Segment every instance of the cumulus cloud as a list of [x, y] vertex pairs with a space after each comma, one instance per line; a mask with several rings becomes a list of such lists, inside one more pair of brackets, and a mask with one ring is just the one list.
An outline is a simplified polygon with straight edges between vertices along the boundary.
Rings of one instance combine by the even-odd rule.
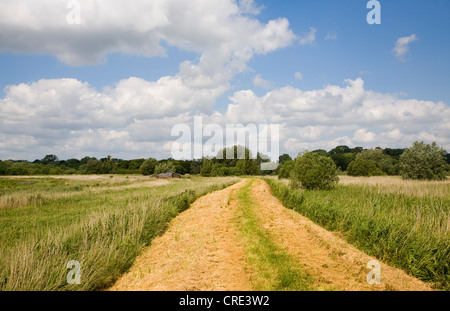
[[204, 125], [215, 123], [223, 127], [227, 124], [280, 124], [280, 152], [296, 153], [304, 149], [331, 149], [340, 144], [368, 147], [407, 147], [415, 140], [435, 141], [446, 149], [450, 150], [450, 108], [443, 102], [399, 98], [394, 94], [387, 94], [366, 90], [362, 79], [346, 80], [344, 85], [327, 85], [320, 89], [304, 91], [290, 86], [274, 89], [260, 96], [249, 90], [236, 91], [229, 98], [230, 102], [226, 111], [222, 113], [211, 109], [208, 98], [215, 97], [208, 88], [188, 89], [174, 77], [164, 77], [154, 83], [136, 78], [122, 80], [112, 87], [97, 90], [87, 83], [72, 79], [41, 80], [33, 83], [13, 85], [6, 88], [4, 98], [0, 99], [0, 158], [40, 158], [49, 153], [57, 154], [60, 158], [79, 157], [86, 155], [103, 156], [107, 154], [125, 158], [156, 156], [160, 158], [170, 157], [171, 143], [177, 139], [171, 136], [171, 129], [176, 124], [187, 124], [192, 127], [193, 115], [202, 115]]
[[254, 123], [261, 122], [282, 124], [284, 141], [290, 141], [295, 146], [302, 146], [310, 148], [332, 148], [341, 143], [355, 146], [360, 145], [367, 147], [384, 146], [408, 147], [416, 139], [434, 140], [446, 148], [450, 150], [450, 128], [447, 124], [450, 120], [450, 108], [444, 103], [413, 99], [400, 99], [394, 94], [386, 94], [365, 90], [363, 80], [359, 78], [354, 80], [345, 80], [346, 86], [328, 85], [321, 89], [305, 91], [289, 86], [273, 90], [258, 98], [251, 90], [236, 92], [230, 99], [231, 103], [223, 117], [230, 122], [243, 122]]
[[266, 53], [290, 44], [295, 38], [286, 19], [271, 20], [266, 25], [245, 13], [257, 14], [261, 8], [250, 0], [241, 0], [237, 2], [232, 0], [194, 0], [190, 1], [178, 0], [153, 1], [135, 0], [131, 6], [127, 1], [115, 0], [98, 0], [94, 1], [80, 0], [81, 8], [81, 24], [69, 24], [65, 18], [71, 12], [64, 1], [56, 3], [52, 0], [19, 0], [15, 1], [1, 1], [0, 6], [0, 28], [2, 32], [0, 39], [0, 50], [24, 53], [38, 53], [54, 55], [67, 64], [74, 65], [97, 64], [109, 53], [115, 52], [135, 54], [151, 57], [164, 55], [165, 51], [160, 42], [164, 41], [181, 49], [202, 53], [201, 64], [206, 67], [212, 63], [211, 57], [218, 65], [236, 61], [238, 67], [247, 61], [255, 53]]
[[294, 76], [295, 76], [296, 79], [301, 80], [303, 79], [303, 74], [300, 72], [295, 72]]
[[406, 37], [402, 37], [396, 40], [395, 46], [393, 50], [393, 51], [396, 57], [401, 61], [405, 61], [404, 56], [408, 53], [409, 49], [409, 45], [413, 42], [417, 40], [417, 38], [415, 34]]
[[238, 2], [239, 6], [244, 13], [257, 15], [258, 14], [259, 14], [264, 7], [263, 5], [258, 5], [252, 0], [238, 0]]
[[368, 129], [362, 128], [357, 130], [356, 130], [353, 137], [353, 142], [358, 143], [369, 143], [374, 141], [376, 137], [376, 134], [367, 130]]
[[255, 87], [259, 87], [263, 88], [268, 89], [271, 87], [272, 83], [270, 81], [264, 80], [260, 74], [259, 74], [255, 76], [253, 80], [253, 83]]

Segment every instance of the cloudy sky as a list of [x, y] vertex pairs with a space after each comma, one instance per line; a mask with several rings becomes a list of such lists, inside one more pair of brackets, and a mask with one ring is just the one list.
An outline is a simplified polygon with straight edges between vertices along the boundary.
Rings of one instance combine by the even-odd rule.
[[366, 1], [342, 0], [286, 1], [264, 0], [66, 0], [0, 0], [0, 159], [41, 159], [47, 154], [56, 154], [61, 159], [111, 155], [118, 158], [128, 159], [154, 156], [159, 159], [170, 157], [172, 141], [171, 130], [176, 124], [191, 124], [194, 116], [203, 116], [203, 124], [280, 124], [280, 152], [294, 156], [304, 149], [330, 149], [338, 145], [373, 147], [408, 147], [416, 140], [438, 143], [450, 152], [450, 37], [450, 2], [446, 0], [381, 0], [381, 25], [368, 25], [366, 17], [369, 12]]

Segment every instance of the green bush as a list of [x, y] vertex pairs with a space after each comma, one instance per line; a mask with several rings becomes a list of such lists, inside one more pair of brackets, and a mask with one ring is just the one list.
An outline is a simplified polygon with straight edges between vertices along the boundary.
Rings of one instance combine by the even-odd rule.
[[384, 153], [382, 149], [370, 149], [368, 150], [364, 150], [356, 156], [356, 159], [362, 159], [369, 160], [373, 161], [378, 169], [385, 173], [389, 175], [395, 175], [398, 173], [396, 169], [393, 164], [393, 158], [390, 156]]
[[331, 189], [338, 183], [337, 169], [335, 164], [331, 158], [319, 155], [319, 154], [306, 151], [295, 159], [295, 163], [290, 175], [291, 186], [294, 188], [302, 187], [306, 189]]
[[375, 161], [361, 158], [357, 158], [356, 160], [352, 161], [349, 165], [347, 170], [347, 174], [351, 176], [376, 176], [385, 175], [385, 174], [382, 170], [378, 168]]
[[200, 171], [200, 175], [206, 177], [210, 176], [211, 172], [213, 168], [213, 164], [212, 160], [208, 159], [205, 159], [202, 166]]
[[416, 142], [402, 154], [399, 161], [399, 168], [401, 176], [405, 179], [437, 180], [445, 180], [448, 173], [448, 165], [446, 162], [446, 153], [444, 149], [440, 147], [433, 141], [432, 145]]
[[289, 178], [290, 174], [291, 171], [293, 170], [295, 162], [292, 160], [287, 160], [282, 166], [279, 173], [278, 178], [280, 179], [285, 178]]
[[140, 167], [140, 171], [142, 175], [146, 176], [151, 175], [155, 172], [155, 169], [158, 163], [158, 161], [157, 160], [153, 158], [148, 158], [150, 159], [145, 160]]
[[163, 173], [167, 171], [171, 171], [176, 172], [176, 168], [175, 164], [171, 161], [166, 161], [168, 162], [162, 162], [156, 165], [154, 170], [154, 174], [158, 174]]

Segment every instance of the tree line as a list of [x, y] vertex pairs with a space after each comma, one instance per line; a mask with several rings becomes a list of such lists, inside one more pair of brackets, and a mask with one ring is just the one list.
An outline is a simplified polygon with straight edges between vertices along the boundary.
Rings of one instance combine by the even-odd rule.
[[[104, 158], [86, 157], [79, 159], [60, 160], [56, 155], [50, 154], [41, 159], [31, 162], [22, 160], [16, 161], [12, 160], [0, 161], [0, 175], [53, 175], [76, 174], [135, 174], [152, 175], [170, 170], [183, 175], [188, 174], [206, 176], [276, 175], [282, 178], [288, 178], [295, 167], [295, 160], [288, 154], [281, 155], [278, 160], [279, 164], [275, 170], [270, 171], [260, 170], [261, 163], [270, 161], [268, 157], [259, 153], [255, 157], [249, 149], [241, 146], [234, 146], [229, 148], [224, 148], [213, 157], [209, 157], [198, 160], [176, 160], [172, 159], [156, 160], [155, 158], [126, 160], [114, 158], [108, 155]], [[385, 148], [365, 149], [361, 147], [350, 148], [344, 145], [338, 146], [328, 151], [321, 149], [310, 151], [314, 154], [330, 159], [338, 171], [354, 176], [400, 175], [405, 169], [405, 163], [400, 162], [402, 157], [422, 157], [425, 161], [434, 165], [441, 166], [446, 169], [450, 163], [450, 154], [434, 143], [430, 145], [417, 142], [410, 148], [397, 149]], [[415, 170], [416, 175], [426, 176], [431, 174], [427, 165], [421, 164], [408, 170]], [[413, 146], [415, 151], [411, 154]]]
[[[448, 169], [450, 162], [450, 154], [440, 147], [434, 141], [431, 145], [421, 142], [416, 142], [409, 148], [395, 149], [387, 148], [383, 149], [378, 147], [374, 149], [365, 149], [361, 147], [351, 148], [344, 145], [336, 147], [328, 152], [321, 149], [311, 151], [311, 153], [324, 157], [329, 158], [339, 172], [352, 176], [371, 176], [394, 175], [401, 175], [408, 178], [418, 177], [418, 179], [435, 179], [436, 175], [440, 178], [448, 173]], [[279, 173], [279, 178], [289, 178], [296, 161], [286, 156], [279, 161], [281, 165]]]
[[[325, 190], [334, 188], [338, 182], [338, 164], [342, 158], [346, 160], [345, 164], [347, 168], [346, 173], [351, 176], [367, 176], [400, 175], [405, 179], [432, 180], [445, 180], [450, 173], [449, 157], [448, 153], [434, 142], [431, 145], [416, 141], [411, 147], [404, 150], [394, 150], [392, 156], [392, 149], [387, 151], [380, 148], [365, 150], [357, 150], [353, 153], [344, 146], [340, 146], [327, 153], [321, 151], [305, 152], [301, 153], [293, 160], [287, 159], [280, 170], [279, 178], [289, 178], [291, 188], [317, 189]], [[340, 158], [335, 156], [341, 154]], [[351, 159], [350, 163], [346, 163]]]

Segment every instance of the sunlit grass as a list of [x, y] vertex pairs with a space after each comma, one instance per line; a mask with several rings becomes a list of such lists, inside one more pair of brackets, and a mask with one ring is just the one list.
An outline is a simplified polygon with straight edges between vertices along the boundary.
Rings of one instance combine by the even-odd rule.
[[346, 179], [332, 191], [307, 191], [290, 189], [286, 182], [281, 182], [271, 179], [267, 180], [274, 194], [282, 201], [285, 206], [294, 210], [307, 217], [328, 230], [339, 232], [351, 243], [368, 254], [404, 270], [423, 281], [435, 283], [441, 288], [450, 289], [450, 196], [446, 195], [449, 186], [448, 182], [420, 182], [410, 181], [406, 183], [400, 179], [388, 177], [374, 178], [364, 179]]
[[[58, 196], [71, 187], [92, 183], [89, 179], [78, 179], [59, 181], [48, 180], [27, 185], [28, 189], [18, 188], [18, 192], [32, 193], [35, 189], [44, 197], [38, 202], [27, 202], [20, 207], [0, 209], [0, 290], [87, 290], [100, 289], [108, 286], [130, 267], [142, 248], [150, 243], [154, 237], [165, 231], [168, 222], [198, 197], [216, 189], [220, 189], [237, 181], [237, 178], [182, 178], [157, 187], [144, 186], [133, 188], [112, 187], [101, 191], [89, 191], [84, 188], [67, 196]], [[65, 266], [71, 260], [80, 261], [82, 277], [80, 285], [68, 285], [66, 278], [68, 271]], [[92, 181], [96, 187], [103, 187], [102, 182], [97, 186], [97, 181]], [[35, 184], [40, 190], [31, 188]], [[59, 194], [52, 197], [55, 192]]]
[[287, 252], [276, 245], [273, 241], [269, 233], [263, 227], [254, 210], [259, 207], [252, 199], [250, 195], [250, 188], [253, 182], [252, 181], [238, 191], [238, 204], [239, 208], [236, 218], [240, 228], [249, 262], [255, 270], [253, 275], [252, 282], [255, 290], [281, 291], [306, 290], [312, 290], [312, 279]]

